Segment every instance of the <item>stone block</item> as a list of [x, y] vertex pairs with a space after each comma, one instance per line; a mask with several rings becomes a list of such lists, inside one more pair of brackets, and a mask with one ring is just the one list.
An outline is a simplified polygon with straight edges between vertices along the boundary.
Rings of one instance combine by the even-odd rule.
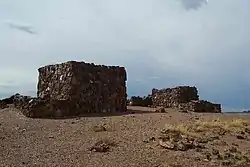
[[89, 113], [117, 112], [125, 112], [127, 109], [126, 101], [127, 97], [126, 90], [126, 79], [127, 81], [126, 71], [124, 67], [112, 66], [96, 65], [92, 63], [79, 62], [73, 61], [69, 61], [64, 63], [52, 65], [45, 66], [38, 69], [39, 75], [38, 80], [37, 93], [37, 97], [45, 100], [49, 104], [53, 103], [54, 107], [57, 105], [61, 105], [61, 102], [65, 102], [68, 107], [64, 110], [70, 110], [61, 113], [71, 115]]

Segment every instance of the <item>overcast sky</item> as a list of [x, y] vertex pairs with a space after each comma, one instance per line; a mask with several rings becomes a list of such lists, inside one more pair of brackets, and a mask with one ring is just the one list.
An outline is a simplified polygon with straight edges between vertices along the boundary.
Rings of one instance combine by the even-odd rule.
[[250, 108], [250, 64], [250, 0], [244, 0], [133, 0], [29, 0], [0, 0], [0, 93], [2, 97], [18, 92], [29, 94], [35, 93], [37, 80], [37, 68], [44, 65], [71, 60], [80, 60], [100, 64], [125, 66], [128, 74], [128, 95], [143, 95], [149, 93], [153, 87], [159, 88], [170, 87], [178, 85], [194, 85], [198, 87], [201, 98], [222, 104], [224, 108]]

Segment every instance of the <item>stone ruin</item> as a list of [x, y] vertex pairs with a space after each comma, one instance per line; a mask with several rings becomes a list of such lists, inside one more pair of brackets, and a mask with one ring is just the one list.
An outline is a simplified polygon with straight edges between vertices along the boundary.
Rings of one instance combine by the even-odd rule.
[[45, 99], [58, 100], [67, 101], [70, 105], [70, 110], [76, 110], [75, 112], [87, 113], [91, 113], [95, 112], [99, 113], [106, 112], [122, 112], [126, 111], [126, 100], [127, 96], [126, 91], [126, 81], [127, 79], [125, 67], [111, 66], [97, 65], [80, 62], [71, 61], [65, 63], [53, 65], [46, 66], [38, 69], [39, 73], [39, 80], [37, 90], [37, 97]]
[[187, 103], [183, 103], [180, 107], [180, 109], [184, 110], [185, 111], [195, 112], [210, 113], [221, 113], [221, 104], [217, 104], [209, 102], [210, 101], [200, 100], [193, 100]]
[[221, 112], [221, 105], [202, 100], [199, 100], [198, 91], [196, 87], [184, 86], [179, 86], [174, 88], [160, 89], [162, 90], [154, 89], [152, 90], [152, 94], [144, 97], [134, 96], [129, 100], [127, 100], [126, 85], [127, 76], [125, 67], [97, 65], [83, 62], [70, 61], [59, 64], [45, 66], [38, 69], [39, 75], [37, 89], [37, 97], [23, 96], [19, 94], [16, 94], [6, 99], [0, 100], [0, 109], [8, 107], [9, 104], [14, 104], [15, 108], [20, 109], [25, 116], [35, 118], [42, 118], [57, 117], [55, 118], [69, 117], [81, 115], [89, 113], [104, 113], [127, 112], [127, 105], [151, 107], [177, 108], [183, 111], [200, 112]]
[[198, 91], [196, 87], [184, 86], [178, 86], [178, 87], [163, 89], [160, 90], [156, 89], [152, 89], [152, 106], [154, 107], [175, 108], [181, 109], [182, 111], [201, 112], [220, 113], [221, 111], [221, 105], [219, 104], [214, 104], [210, 102], [202, 100], [199, 100], [199, 98]]
[[15, 100], [11, 99], [16, 108], [20, 109], [25, 116], [43, 118], [51, 117], [65, 117], [82, 115], [88, 113], [105, 113], [126, 112], [127, 108], [126, 101], [127, 97], [126, 90], [126, 81], [127, 79], [125, 67], [97, 65], [83, 62], [69, 61], [64, 63], [44, 66], [38, 69], [39, 75], [37, 89], [37, 98], [33, 98], [19, 95], [15, 95]]
[[153, 105], [154, 107], [159, 106], [161, 106], [167, 108], [174, 108], [179, 106], [179, 104], [183, 103], [187, 103], [191, 101], [192, 100], [197, 100], [199, 99], [198, 95], [198, 91], [196, 87], [184, 86], [177, 86], [179, 87], [163, 89], [160, 90], [156, 89], [152, 89], [152, 99]]

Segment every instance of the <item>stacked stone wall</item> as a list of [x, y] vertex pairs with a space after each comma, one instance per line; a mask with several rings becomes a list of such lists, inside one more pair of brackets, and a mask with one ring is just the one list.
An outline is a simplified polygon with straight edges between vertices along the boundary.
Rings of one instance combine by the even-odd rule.
[[163, 89], [157, 90], [159, 89], [153, 89], [152, 92], [152, 102], [154, 107], [160, 106], [165, 108], [178, 107], [180, 103], [186, 103], [191, 101], [192, 100], [199, 100], [198, 91], [196, 87], [184, 86], [177, 86], [179, 87]]
[[162, 90], [154, 89], [152, 91], [152, 106], [155, 107], [173, 108], [177, 108], [183, 111], [197, 112], [201, 112], [220, 113], [221, 111], [221, 106], [220, 104], [216, 104], [203, 100], [199, 100], [199, 98], [198, 91], [196, 87], [184, 86], [179, 86], [174, 88], [160, 89]]
[[61, 109], [61, 115], [75, 115], [87, 113], [114, 112], [124, 112], [127, 110], [126, 103], [127, 96], [126, 91], [126, 71], [124, 67], [112, 66], [97, 65], [83, 62], [69, 61], [64, 63], [52, 65], [45, 66], [38, 69], [39, 73], [37, 90], [37, 94], [38, 98], [45, 99], [47, 103], [51, 103], [55, 106], [60, 103], [59, 101], [66, 102], [67, 106], [65, 110]]
[[209, 102], [210, 101], [200, 100], [193, 100], [187, 103], [180, 104], [179, 108], [185, 111], [192, 112], [210, 113], [221, 113], [221, 104], [217, 104]]

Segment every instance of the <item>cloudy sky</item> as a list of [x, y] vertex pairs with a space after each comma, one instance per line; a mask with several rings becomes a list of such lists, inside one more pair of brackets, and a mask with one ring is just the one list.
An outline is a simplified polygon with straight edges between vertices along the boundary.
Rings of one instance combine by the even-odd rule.
[[133, 0], [45, 0], [41, 1], [35, 0], [0, 0], [0, 93], [2, 97], [18, 92], [33, 95], [36, 89], [37, 77], [37, 68], [44, 65], [71, 60], [77, 60], [98, 63], [96, 64], [118, 65], [125, 66], [128, 73], [128, 95], [144, 95], [150, 92], [153, 87], [159, 88], [170, 87], [178, 85], [194, 85], [198, 87], [201, 98], [218, 103], [222, 103], [223, 107], [233, 109], [250, 108], [250, 64], [250, 0], [244, 0]]

